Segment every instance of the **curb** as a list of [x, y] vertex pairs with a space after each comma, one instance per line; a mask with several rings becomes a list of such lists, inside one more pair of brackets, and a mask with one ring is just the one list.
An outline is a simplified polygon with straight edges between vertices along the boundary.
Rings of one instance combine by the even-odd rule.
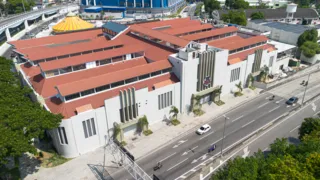
[[[226, 114], [235, 110], [246, 105], [250, 102], [260, 97], [267, 92], [263, 92], [263, 93], [256, 94], [255, 96], [250, 99], [246, 100], [240, 104], [232, 106], [225, 111], [216, 115], [216, 116], [211, 117], [204, 121], [204, 123], [207, 123], [212, 122], [217, 119], [223, 116], [223, 114]], [[171, 140], [158, 146], [150, 151], [150, 152], [145, 154], [145, 155], [140, 157], [136, 159], [136, 163], [137, 162], [142, 159], [150, 155], [163, 148], [169, 144], [179, 139], [180, 138], [193, 132], [197, 129], [199, 125], [195, 125], [195, 126], [185, 132], [182, 133], [175, 137]], [[129, 151], [130, 153], [130, 150]]]

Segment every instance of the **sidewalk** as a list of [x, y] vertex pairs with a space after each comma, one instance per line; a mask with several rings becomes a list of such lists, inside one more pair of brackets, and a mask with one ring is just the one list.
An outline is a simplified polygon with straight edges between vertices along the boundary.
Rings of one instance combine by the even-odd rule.
[[194, 117], [193, 113], [188, 114], [184, 114], [178, 118], [182, 122], [178, 126], [168, 125], [163, 121], [159, 122], [149, 125], [149, 129], [153, 130], [153, 134], [149, 136], [136, 136], [139, 138], [133, 141], [130, 139], [125, 141], [129, 144], [125, 147], [135, 156], [136, 160], [149, 153], [153, 152], [158, 148], [169, 143], [177, 138], [192, 132], [201, 125], [217, 117], [222, 115], [228, 111], [243, 104], [247, 101], [251, 100], [259, 94], [260, 90], [258, 89], [253, 91], [250, 89], [244, 89], [243, 93], [244, 95], [240, 97], [235, 97], [231, 94], [227, 94], [220, 99], [226, 103], [222, 106], [218, 106], [212, 102], [210, 105], [203, 105], [202, 109], [207, 113], [199, 117]]
[[[181, 125], [175, 126], [170, 126], [166, 125], [166, 122], [160, 122], [150, 125], [150, 129], [155, 133], [149, 136], [140, 136], [136, 141], [127, 141], [127, 147], [134, 155], [136, 159], [140, 158], [154, 151], [164, 145], [169, 143], [175, 139], [188, 133], [191, 132], [200, 125], [219, 116], [236, 107], [240, 106], [246, 102], [251, 100], [258, 96], [260, 89], [253, 91], [249, 89], [244, 89], [243, 93], [244, 95], [240, 97], [234, 97], [231, 93], [220, 98], [226, 103], [222, 106], [218, 106], [213, 103], [209, 105], [203, 105], [203, 109], [206, 113], [199, 117], [194, 117], [192, 113], [180, 116]], [[104, 153], [104, 148], [102, 147], [94, 151], [85, 154], [69, 161], [59, 166], [52, 168], [44, 168], [39, 166], [34, 159], [30, 159], [30, 157], [24, 157], [20, 159], [21, 168], [20, 168], [22, 179], [31, 180], [44, 180], [67, 179], [69, 180], [74, 179], [89, 180], [104, 179], [120, 169], [120, 168], [115, 165], [113, 156], [108, 147], [106, 149], [106, 153]], [[105, 160], [105, 171], [103, 171], [104, 158]]]

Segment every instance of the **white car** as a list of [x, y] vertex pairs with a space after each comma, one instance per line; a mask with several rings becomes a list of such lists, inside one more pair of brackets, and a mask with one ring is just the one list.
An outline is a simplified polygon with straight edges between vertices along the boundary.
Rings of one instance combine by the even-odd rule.
[[201, 135], [207, 132], [211, 129], [211, 126], [207, 124], [206, 124], [202, 126], [195, 132], [200, 135]]

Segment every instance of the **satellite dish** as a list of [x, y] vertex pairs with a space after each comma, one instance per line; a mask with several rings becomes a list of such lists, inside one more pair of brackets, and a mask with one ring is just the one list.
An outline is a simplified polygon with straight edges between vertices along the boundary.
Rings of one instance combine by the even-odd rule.
[[218, 20], [220, 20], [219, 12], [217, 10], [213, 10], [215, 11], [212, 11], [212, 15], [213, 19]]

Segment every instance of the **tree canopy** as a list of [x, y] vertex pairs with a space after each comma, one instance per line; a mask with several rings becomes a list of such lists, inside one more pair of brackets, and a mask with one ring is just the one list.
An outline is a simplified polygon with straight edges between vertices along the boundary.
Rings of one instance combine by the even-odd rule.
[[310, 8], [311, 1], [309, 0], [294, 0], [294, 3], [298, 4], [298, 7], [301, 8]]
[[310, 58], [316, 55], [316, 54], [320, 54], [320, 48], [318, 43], [310, 41], [308, 41], [304, 43], [300, 48], [301, 49], [304, 56], [308, 58]]
[[222, 16], [222, 20], [225, 22], [229, 22], [231, 23], [245, 26], [247, 23], [247, 21], [246, 16], [244, 12], [240, 10], [232, 10], [227, 13], [229, 14], [223, 14]]
[[299, 129], [299, 134], [303, 136], [301, 138], [301, 143], [297, 145], [289, 144], [285, 138], [275, 140], [270, 146], [270, 152], [266, 155], [260, 150], [253, 155], [254, 156], [244, 158], [238, 157], [233, 160], [228, 161], [228, 163], [214, 174], [211, 178], [211, 180], [219, 180], [224, 179], [241, 180], [245, 179], [256, 180], [266, 180], [264, 179], [273, 180], [283, 179], [300, 180], [300, 179], [311, 180], [320, 179], [320, 138], [319, 119], [306, 118]]
[[34, 0], [30, 0], [26, 1], [27, 0], [7, 0], [6, 4], [5, 5], [4, 12], [5, 10], [6, 14], [13, 14], [20, 13], [24, 12], [23, 5], [23, 3], [26, 11], [30, 11], [31, 10], [34, 5], [35, 7], [35, 2]]
[[27, 152], [35, 153], [36, 149], [32, 144], [32, 139], [35, 138], [40, 137], [44, 134], [44, 130], [58, 127], [61, 121], [62, 117], [61, 115], [55, 115], [46, 110], [37, 103], [32, 102], [28, 95], [30, 94], [31, 90], [25, 87], [22, 87], [17, 74], [11, 71], [13, 67], [12, 61], [8, 60], [3, 57], [0, 57], [0, 130], [1, 134], [0, 139], [0, 165], [6, 163], [6, 157], [18, 157], [22, 155], [22, 153]]
[[264, 19], [265, 17], [264, 18], [264, 13], [263, 13], [259, 11], [257, 12], [255, 12], [251, 14], [251, 18], [252, 20], [259, 19]]
[[210, 17], [213, 10], [217, 10], [221, 9], [220, 4], [220, 2], [216, 0], [204, 0], [205, 10], [206, 12], [210, 14]]
[[299, 48], [300, 47], [307, 41], [317, 42], [318, 34], [317, 30], [315, 29], [310, 29], [312, 30], [307, 30], [299, 36], [297, 44]]
[[225, 5], [231, 9], [248, 9], [250, 7], [248, 2], [244, 0], [226, 0], [225, 3]]

